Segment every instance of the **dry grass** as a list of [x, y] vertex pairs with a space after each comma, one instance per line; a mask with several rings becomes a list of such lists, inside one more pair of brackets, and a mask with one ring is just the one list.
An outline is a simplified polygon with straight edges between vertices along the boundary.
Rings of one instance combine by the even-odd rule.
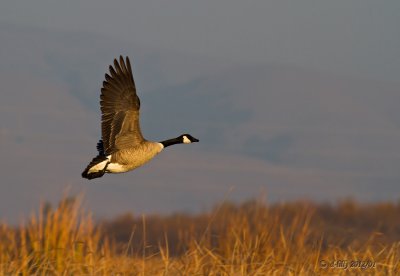
[[[270, 207], [261, 202], [253, 201], [239, 206], [225, 203], [210, 212], [194, 216], [182, 215], [140, 217], [126, 216], [95, 226], [90, 214], [81, 210], [81, 197], [73, 199], [65, 199], [54, 210], [45, 205], [26, 223], [14, 228], [4, 224], [0, 224], [0, 275], [7, 275], [206, 275], [341, 275], [358, 274], [400, 275], [400, 243], [383, 239], [384, 234], [371, 232], [368, 238], [353, 236], [352, 242], [346, 241], [346, 236], [335, 236], [336, 231], [343, 234], [349, 233], [338, 227], [331, 232], [328, 224], [321, 220], [321, 214], [329, 213], [329, 209], [308, 203], [290, 204]], [[354, 219], [366, 210], [346, 202], [335, 209], [341, 217], [351, 220], [350, 215], [353, 211]], [[397, 215], [398, 206], [375, 205], [371, 210]], [[392, 232], [398, 232], [398, 228], [391, 228], [383, 222], [378, 222]], [[359, 266], [363, 264], [368, 267], [351, 268], [351, 264]], [[125, 240], [117, 237], [129, 232]], [[362, 261], [371, 263], [350, 263], [353, 261]], [[329, 219], [334, 217], [331, 213]]]

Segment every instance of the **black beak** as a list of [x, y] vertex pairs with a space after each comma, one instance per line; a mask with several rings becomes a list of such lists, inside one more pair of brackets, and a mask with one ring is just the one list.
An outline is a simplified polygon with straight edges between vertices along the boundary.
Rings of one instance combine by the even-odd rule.
[[199, 142], [199, 139], [197, 139], [193, 137], [192, 142]]

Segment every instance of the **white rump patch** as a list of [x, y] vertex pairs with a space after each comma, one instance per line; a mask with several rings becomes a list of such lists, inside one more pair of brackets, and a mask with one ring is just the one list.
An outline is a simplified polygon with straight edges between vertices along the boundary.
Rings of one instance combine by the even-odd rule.
[[192, 143], [190, 139], [185, 135], [183, 137], [183, 143], [187, 144]]
[[116, 173], [120, 173], [128, 171], [125, 166], [122, 165], [117, 163], [109, 163], [108, 167], [107, 168], [107, 172]]
[[93, 173], [98, 172], [103, 170], [106, 165], [106, 164], [110, 161], [106, 160], [104, 161], [103, 161], [95, 165], [89, 169], [88, 173]]

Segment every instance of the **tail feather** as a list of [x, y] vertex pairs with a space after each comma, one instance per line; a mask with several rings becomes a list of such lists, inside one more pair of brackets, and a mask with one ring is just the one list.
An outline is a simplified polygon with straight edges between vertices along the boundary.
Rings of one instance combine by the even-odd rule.
[[106, 156], [103, 156], [99, 155], [94, 158], [82, 173], [82, 177], [90, 180], [96, 178], [102, 177], [105, 174], [108, 163], [106, 163], [104, 167], [98, 170], [94, 171], [90, 171], [90, 169], [99, 164], [103, 162], [108, 160]]
[[108, 164], [107, 162], [103, 168], [98, 168], [97, 170], [93, 170], [89, 172], [93, 167], [107, 160], [107, 159], [104, 148], [103, 141], [99, 140], [96, 147], [99, 155], [92, 159], [90, 163], [82, 173], [82, 177], [90, 180], [96, 178], [102, 177], [105, 173]]
[[100, 156], [106, 156], [104, 149], [104, 145], [102, 140], [98, 140], [100, 141], [98, 142], [96, 147]]

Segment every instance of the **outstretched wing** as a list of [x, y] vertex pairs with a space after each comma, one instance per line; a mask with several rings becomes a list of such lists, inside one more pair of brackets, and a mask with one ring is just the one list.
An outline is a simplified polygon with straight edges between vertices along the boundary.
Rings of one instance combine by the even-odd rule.
[[130, 62], [128, 57], [126, 57], [126, 65], [122, 56], [120, 56], [119, 64], [115, 58], [114, 63], [114, 69], [111, 65], [109, 66], [110, 74], [105, 74], [105, 79], [101, 91], [100, 102], [102, 117], [102, 121], [101, 125], [105, 154], [111, 154], [121, 149], [132, 147], [144, 141], [140, 128], [139, 117], [140, 101], [137, 95]]

